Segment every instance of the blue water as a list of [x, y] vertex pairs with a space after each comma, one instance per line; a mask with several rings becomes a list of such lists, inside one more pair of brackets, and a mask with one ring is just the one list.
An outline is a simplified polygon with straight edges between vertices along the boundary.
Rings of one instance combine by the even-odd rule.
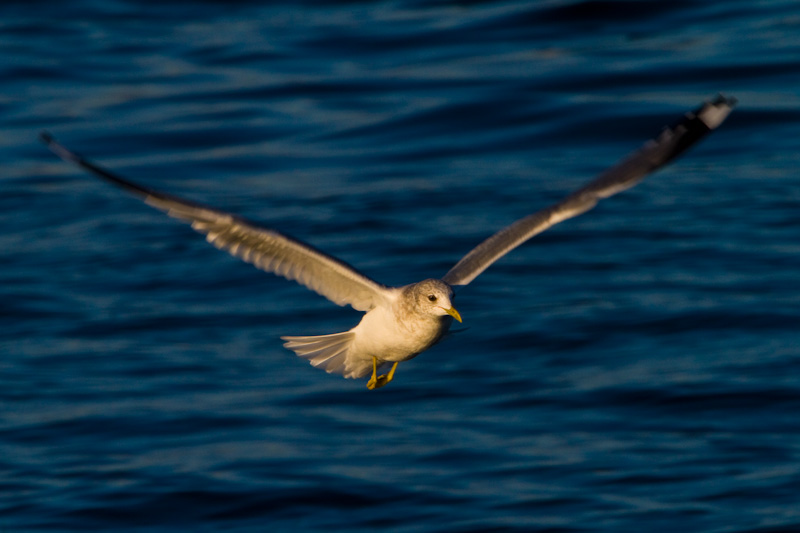
[[[0, 10], [0, 525], [2, 531], [278, 531], [797, 532], [800, 524], [800, 4], [793, 1], [635, 2], [631, 1], [294, 3], [81, 0], [4, 3]], [[236, 212], [321, 247], [384, 283], [397, 285], [444, 274], [464, 253], [497, 229], [559, 198], [720, 90], [741, 102], [724, 126], [666, 170], [579, 218], [557, 226], [501, 260], [457, 296], [466, 329], [399, 368], [394, 382], [379, 391], [314, 369], [281, 347], [280, 335], [330, 333], [350, 328], [360, 315], [218, 252], [187, 228], [57, 159], [35, 140], [40, 129], [50, 129], [62, 142], [142, 183]]]

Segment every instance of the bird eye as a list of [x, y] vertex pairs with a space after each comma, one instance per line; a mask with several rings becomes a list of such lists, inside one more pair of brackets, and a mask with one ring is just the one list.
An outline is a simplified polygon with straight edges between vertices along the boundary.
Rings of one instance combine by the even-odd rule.
[[434, 302], [438, 299], [437, 298], [435, 295], [431, 294], [432, 295], [428, 295], [428, 297], [429, 301]]

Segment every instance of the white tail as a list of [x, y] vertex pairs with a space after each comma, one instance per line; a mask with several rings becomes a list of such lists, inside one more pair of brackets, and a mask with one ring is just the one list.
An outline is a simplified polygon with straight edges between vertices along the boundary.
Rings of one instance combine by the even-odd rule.
[[307, 360], [315, 367], [323, 369], [329, 373], [338, 373], [347, 378], [358, 378], [366, 376], [371, 370], [371, 366], [366, 366], [362, 364], [347, 365], [347, 353], [356, 334], [351, 331], [318, 336], [284, 336], [280, 338], [285, 341], [284, 346], [293, 351], [299, 356]]

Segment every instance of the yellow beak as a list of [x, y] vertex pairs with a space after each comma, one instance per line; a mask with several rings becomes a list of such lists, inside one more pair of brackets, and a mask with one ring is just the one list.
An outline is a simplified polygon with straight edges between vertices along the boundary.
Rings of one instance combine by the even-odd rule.
[[450, 315], [456, 320], [460, 323], [462, 323], [462, 320], [460, 315], [458, 311], [453, 307], [446, 309], [445, 308], [445, 312]]

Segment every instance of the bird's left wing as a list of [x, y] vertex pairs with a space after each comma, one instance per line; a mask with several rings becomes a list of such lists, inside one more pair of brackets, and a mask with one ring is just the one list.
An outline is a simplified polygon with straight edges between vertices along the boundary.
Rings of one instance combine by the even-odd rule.
[[635, 185], [647, 175], [668, 163], [721, 124], [732, 110], [737, 100], [720, 95], [714, 101], [708, 102], [693, 112], [687, 113], [677, 125], [666, 129], [657, 137], [644, 144], [641, 148], [601, 174], [585, 186], [558, 203], [519, 220], [496, 233], [484, 241], [466, 255], [442, 278], [446, 283], [455, 286], [468, 284], [498, 259], [537, 234], [562, 221], [580, 215], [595, 206], [600, 199], [609, 197]]
[[136, 195], [149, 205], [174, 217], [190, 223], [193, 229], [205, 235], [208, 242], [261, 269], [296, 281], [339, 305], [350, 305], [357, 310], [368, 311], [390, 297], [391, 289], [376, 282], [347, 264], [307, 244], [273, 230], [261, 227], [234, 215], [206, 206], [137, 185], [95, 164], [63, 146], [47, 133], [42, 133], [41, 139], [55, 154]]

